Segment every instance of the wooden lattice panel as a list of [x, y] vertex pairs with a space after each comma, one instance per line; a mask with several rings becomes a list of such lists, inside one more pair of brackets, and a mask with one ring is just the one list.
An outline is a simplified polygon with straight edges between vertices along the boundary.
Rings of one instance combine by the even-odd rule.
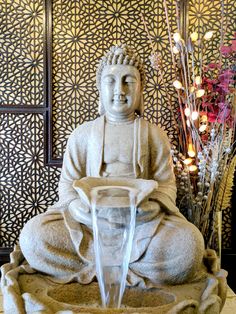
[[[220, 56], [219, 49], [220, 47], [221, 29], [222, 13], [223, 15], [223, 27], [226, 31], [225, 32], [224, 44], [228, 44], [233, 38], [234, 33], [236, 30], [236, 1], [228, 0], [216, 0], [212, 1], [200, 0], [189, 0], [189, 31], [190, 33], [194, 31], [198, 32], [200, 39], [208, 31], [213, 31], [214, 33], [212, 39], [208, 41], [204, 41], [203, 49], [201, 54], [201, 48], [197, 49], [196, 59], [198, 60], [202, 58], [204, 63], [207, 64], [211, 62], [215, 62], [219, 61]], [[197, 66], [200, 62], [196, 62]]]
[[0, 181], [1, 190], [0, 207], [0, 246], [13, 246], [17, 241], [20, 232], [23, 226], [29, 219], [38, 214], [43, 212], [57, 200], [57, 186], [60, 173], [60, 169], [44, 166], [44, 119], [42, 114], [1, 114], [0, 125], [1, 144], [0, 157], [1, 162]]
[[[145, 118], [153, 123], [157, 123], [164, 127], [170, 136], [174, 137], [175, 132], [173, 128], [171, 115], [164, 88], [156, 72], [151, 69], [149, 58], [151, 51], [151, 47], [141, 19], [141, 12], [144, 16], [155, 48], [162, 53], [168, 90], [171, 95], [175, 94], [171, 84], [173, 77], [170, 61], [170, 54], [165, 15], [162, 1], [152, 0], [141, 1], [111, 0], [100, 1], [94, 0], [85, 1], [53, 0], [53, 55], [52, 59], [53, 69], [53, 158], [62, 158], [68, 136], [75, 127], [85, 121], [91, 120], [97, 117], [98, 94], [96, 86], [96, 69], [99, 60], [112, 45], [119, 43], [125, 43], [135, 48], [145, 61], [146, 65], [147, 84], [145, 90]], [[172, 30], [176, 31], [175, 18], [175, 8], [172, 2], [167, 0]]]
[[0, 58], [1, 62], [0, 81], [0, 106], [8, 105], [17, 106], [44, 106], [43, 69], [44, 65], [43, 44], [43, 1], [35, 0], [17, 0], [13, 1], [7, 0], [0, 0]]

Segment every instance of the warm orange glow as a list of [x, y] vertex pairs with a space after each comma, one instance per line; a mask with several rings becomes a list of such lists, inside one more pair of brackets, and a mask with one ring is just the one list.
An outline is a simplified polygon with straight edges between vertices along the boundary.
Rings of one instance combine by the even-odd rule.
[[201, 120], [203, 122], [207, 122], [208, 120], [208, 119], [207, 115], [202, 115]]
[[180, 81], [176, 80], [173, 82], [173, 86], [177, 89], [181, 89], [182, 87], [182, 83]]
[[196, 97], [198, 98], [202, 97], [205, 93], [205, 90], [204, 89], [200, 89], [196, 91]]
[[190, 93], [193, 93], [195, 91], [195, 87], [193, 86], [191, 86], [190, 89]]
[[195, 165], [190, 165], [189, 167], [189, 171], [192, 172], [196, 171], [197, 170], [197, 166]]
[[199, 115], [200, 114], [196, 111], [193, 111], [192, 114], [192, 120], [197, 120], [197, 119]]
[[200, 76], [196, 76], [195, 78], [195, 82], [198, 86], [199, 85], [202, 83], [202, 80]]
[[188, 154], [190, 157], [194, 157], [195, 156], [195, 152], [192, 144], [189, 144], [188, 147]]
[[206, 130], [207, 126], [208, 125], [203, 124], [205, 125], [201, 125], [199, 128], [199, 131], [202, 132], [204, 132]]
[[192, 158], [188, 158], [183, 161], [185, 165], [190, 165], [192, 163], [193, 159]]

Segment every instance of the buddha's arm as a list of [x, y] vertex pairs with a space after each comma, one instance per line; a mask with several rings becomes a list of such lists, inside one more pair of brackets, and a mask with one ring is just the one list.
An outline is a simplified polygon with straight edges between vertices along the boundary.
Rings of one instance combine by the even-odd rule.
[[59, 202], [68, 203], [74, 199], [78, 198], [78, 194], [74, 189], [72, 185], [74, 180], [80, 179], [86, 175], [86, 145], [85, 141], [87, 136], [84, 134], [83, 130], [80, 131], [81, 128], [77, 128], [70, 136], [67, 145], [63, 160], [63, 164], [59, 184]]
[[162, 206], [173, 212], [179, 211], [175, 205], [177, 188], [176, 190], [175, 176], [173, 170], [172, 158], [170, 152], [170, 146], [168, 138], [165, 132], [158, 127], [152, 125], [150, 131], [149, 144], [151, 148], [151, 174], [152, 178], [158, 182], [158, 188], [155, 193], [155, 197], [159, 202]]

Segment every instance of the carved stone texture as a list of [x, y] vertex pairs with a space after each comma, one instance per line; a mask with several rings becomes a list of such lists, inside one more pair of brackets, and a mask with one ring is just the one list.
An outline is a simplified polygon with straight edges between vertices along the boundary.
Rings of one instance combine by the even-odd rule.
[[100, 305], [99, 290], [97, 283], [92, 283], [86, 286], [73, 282], [66, 285], [49, 280], [40, 274], [35, 273], [35, 270], [27, 266], [16, 269], [23, 257], [17, 245], [11, 256], [11, 263], [4, 265], [1, 269], [3, 278], [1, 284], [4, 301], [4, 313], [8, 314], [20, 312], [24, 312], [26, 308], [28, 313], [38, 311], [49, 313], [54, 313], [59, 311], [63, 313], [71, 312], [76, 313], [90, 313], [102, 314], [121, 313], [154, 314], [158, 313], [163, 314], [219, 314], [224, 304], [226, 297], [227, 284], [226, 279], [227, 273], [223, 270], [218, 271], [213, 274], [208, 274], [206, 278], [193, 283], [178, 285], [161, 285], [151, 286], [152, 289], [144, 289], [140, 287], [127, 287], [124, 296], [121, 309], [116, 309], [112, 308], [102, 309]]
[[[162, 2], [150, 0], [143, 2], [119, 0], [114, 2], [110, 0], [69, 1], [55, 0], [53, 4], [53, 54], [52, 58], [53, 66], [53, 158], [62, 158], [68, 136], [74, 128], [85, 121], [93, 120], [97, 116], [98, 96], [96, 85], [96, 68], [99, 60], [112, 44], [123, 43], [133, 46], [140, 56], [145, 60], [147, 80], [144, 97], [145, 110], [144, 115], [147, 120], [161, 125], [167, 131], [169, 136], [174, 139], [176, 135], [174, 130], [170, 111], [166, 96], [166, 92], [157, 72], [151, 69], [149, 58], [152, 50], [141, 19], [141, 13], [144, 15], [155, 50], [161, 51], [165, 71], [164, 75], [168, 86], [168, 92], [174, 101], [176, 93], [172, 87], [173, 76], [170, 61], [168, 35], [164, 10]], [[175, 18], [175, 8], [172, 1], [167, 0], [172, 30], [176, 31]]]
[[0, 48], [1, 54], [0, 91], [0, 106], [8, 105], [19, 106], [25, 105], [44, 106], [43, 77], [43, 68], [44, 64], [43, 47], [43, 1], [35, 0], [25, 0], [13, 1], [1, 0], [0, 27]]
[[0, 223], [0, 237], [1, 241], [0, 246], [4, 246], [11, 247], [17, 242], [19, 234], [24, 224], [31, 218], [36, 215], [45, 211], [47, 207], [56, 201], [57, 197], [57, 188], [60, 171], [60, 169], [44, 166], [44, 144], [43, 140], [44, 122], [42, 114], [1, 114], [0, 126], [1, 142], [0, 158], [1, 162], [0, 181], [1, 191], [0, 206], [1, 212]]

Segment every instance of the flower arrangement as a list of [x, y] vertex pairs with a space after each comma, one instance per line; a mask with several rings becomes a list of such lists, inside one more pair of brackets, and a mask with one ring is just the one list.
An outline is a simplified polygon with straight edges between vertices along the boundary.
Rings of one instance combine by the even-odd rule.
[[[173, 69], [175, 70], [175, 77], [173, 84], [177, 94], [178, 102], [178, 114], [173, 115], [173, 120], [178, 132], [178, 144], [173, 146], [172, 152], [178, 188], [177, 205], [187, 218], [197, 226], [203, 234], [207, 246], [215, 248], [221, 247], [220, 238], [221, 230], [220, 219], [222, 210], [230, 206], [232, 192], [234, 171], [236, 166], [236, 160], [234, 144], [236, 93], [235, 85], [236, 71], [235, 63], [236, 57], [236, 32], [230, 46], [223, 45], [224, 39], [224, 31], [222, 25], [219, 47], [219, 60], [210, 63], [204, 62], [204, 55], [207, 45], [214, 35], [214, 31], [209, 31], [204, 34], [193, 32], [185, 40], [181, 36], [180, 31], [172, 34], [170, 27], [166, 1], [164, 0], [163, 4], [165, 9]], [[164, 73], [160, 54], [154, 50], [150, 58], [153, 68], [157, 70], [164, 84]], [[173, 114], [177, 104], [173, 104], [167, 94], [170, 109]], [[176, 1], [177, 24], [179, 28], [178, 5]], [[142, 16], [145, 28], [151, 41], [145, 21]]]

